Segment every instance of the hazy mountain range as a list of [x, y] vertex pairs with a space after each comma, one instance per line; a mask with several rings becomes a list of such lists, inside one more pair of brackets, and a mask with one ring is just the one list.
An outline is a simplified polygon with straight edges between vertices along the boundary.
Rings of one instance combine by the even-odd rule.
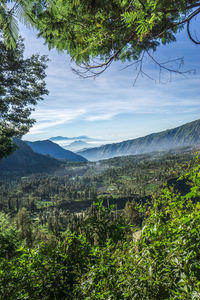
[[61, 141], [72, 140], [76, 140], [74, 141], [78, 140], [91, 141], [96, 141], [99, 139], [95, 139], [90, 137], [84, 136], [70, 137], [56, 136], [57, 137], [53, 137], [49, 138], [49, 140], [54, 141]]
[[88, 160], [83, 157], [72, 152], [73, 151], [66, 150], [61, 147], [57, 144], [49, 140], [43, 140], [39, 141], [31, 142], [29, 141], [25, 141], [25, 143], [29, 145], [34, 152], [45, 155], [49, 155], [54, 158], [59, 159], [64, 159], [73, 162], [85, 162]]
[[24, 141], [17, 139], [13, 140], [17, 144], [18, 148], [13, 154], [5, 158], [0, 161], [0, 177], [3, 176], [22, 176], [37, 173], [51, 173], [62, 168], [63, 163], [60, 159], [75, 162], [86, 162], [87, 160], [95, 161], [120, 156], [142, 154], [158, 151], [163, 151], [173, 149], [180, 147], [190, 146], [194, 147], [200, 145], [200, 120], [197, 120], [190, 123], [171, 129], [157, 133], [155, 133], [139, 138], [118, 143], [109, 144], [78, 152], [82, 155], [78, 155], [70, 151], [64, 149], [51, 141], [47, 140], [32, 142]]
[[90, 146], [92, 145], [81, 140], [76, 140], [78, 141], [75, 141], [71, 143], [67, 146], [66, 147], [67, 149], [71, 151], [75, 151], [75, 152], [85, 148], [86, 150], [86, 148], [90, 148], [94, 146]]
[[82, 135], [84, 136], [70, 137], [66, 137], [60, 136], [52, 137], [48, 140], [50, 140], [56, 143], [63, 148], [74, 152], [85, 150], [89, 148], [92, 148], [101, 146], [103, 144], [109, 143], [108, 142], [101, 140], [97, 138], [93, 138], [86, 136]]
[[200, 145], [200, 119], [195, 121], [191, 122], [173, 129], [166, 130], [158, 133], [153, 133], [143, 137], [112, 144], [108, 144], [98, 147], [93, 148], [77, 152], [81, 155], [91, 161], [95, 161], [103, 159], [106, 159], [118, 156], [131, 155], [141, 154], [148, 153], [155, 151], [159, 151], [173, 149], [179, 147]]

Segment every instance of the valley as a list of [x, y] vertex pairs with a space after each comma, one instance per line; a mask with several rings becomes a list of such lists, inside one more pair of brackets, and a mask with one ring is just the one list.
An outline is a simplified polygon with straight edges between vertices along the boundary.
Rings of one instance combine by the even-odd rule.
[[[95, 201], [103, 200], [104, 204], [111, 202], [121, 209], [125, 207], [127, 201], [137, 200], [143, 197], [151, 197], [159, 191], [163, 184], [172, 179], [178, 178], [183, 171], [185, 164], [192, 164], [194, 160], [194, 153], [198, 153], [198, 149], [199, 135], [200, 120], [198, 120], [174, 129], [133, 140], [86, 150], [87, 151], [96, 151], [96, 149], [119, 147], [125, 151], [123, 156], [119, 156], [94, 162], [90, 161], [83, 157], [63, 148], [52, 141], [76, 138], [57, 137], [47, 140], [31, 142], [16, 139], [14, 140], [18, 148], [13, 154], [1, 160], [0, 165], [0, 180], [1, 185], [0, 194], [0, 205], [4, 212], [9, 212], [11, 209], [15, 215], [20, 208], [26, 207], [29, 211], [34, 207], [38, 213], [41, 209], [52, 207], [58, 209], [63, 208], [68, 209], [74, 212], [79, 212], [83, 209], [87, 209]], [[153, 148], [154, 150], [155, 140], [160, 150], [149, 153], [131, 155], [127, 155], [133, 148], [132, 152], [137, 152], [140, 147], [148, 147], [147, 153]], [[174, 140], [174, 148], [170, 150], [163, 150], [163, 140], [170, 146], [173, 144], [169, 142]], [[180, 146], [188, 143], [194, 146]], [[89, 140], [90, 138], [82, 136], [83, 139]]]
[[13, 173], [7, 171], [6, 175], [0, 175], [0, 205], [3, 210], [17, 212], [20, 208], [25, 207], [31, 211], [34, 206], [37, 212], [38, 210], [51, 207], [60, 209], [64, 207], [75, 212], [79, 212], [83, 209], [87, 209], [92, 203], [98, 200], [104, 200], [106, 204], [110, 203], [121, 209], [125, 207], [126, 202], [154, 195], [170, 178], [178, 178], [187, 164], [192, 164], [194, 160], [194, 153], [198, 153], [198, 149], [192, 149], [188, 147], [174, 151], [156, 152], [149, 154], [130, 156], [118, 157], [107, 160], [103, 160], [98, 162], [78, 163], [63, 162], [49, 174], [37, 172], [25, 177], [24, 170], [17, 177], [13, 177]]
[[[120, 284], [124, 274], [129, 274], [129, 279], [124, 280], [125, 289], [129, 289], [128, 285], [142, 276], [145, 271], [147, 282], [152, 281], [147, 264], [155, 261], [154, 255], [149, 257], [149, 253], [156, 253], [156, 261], [167, 264], [170, 260], [166, 259], [168, 251], [171, 257], [175, 252], [173, 248], [177, 241], [176, 234], [180, 234], [180, 224], [185, 224], [186, 228], [181, 233], [181, 238], [186, 239], [192, 225], [191, 239], [196, 240], [199, 198], [199, 179], [198, 175], [200, 147], [198, 145], [179, 147], [169, 150], [156, 151], [149, 153], [133, 155], [126, 155], [95, 161], [91, 161], [62, 148], [53, 142], [48, 140], [30, 143], [15, 139], [18, 149], [11, 155], [1, 160], [0, 165], [0, 255], [2, 259], [0, 266], [2, 273], [0, 280], [0, 295], [11, 293], [18, 296], [27, 284], [30, 294], [36, 299], [38, 292], [43, 296], [45, 290], [43, 286], [47, 279], [54, 287], [53, 293], [49, 290], [45, 292], [49, 296], [45, 299], [50, 299], [54, 292], [70, 299], [86, 299], [85, 295], [91, 295], [87, 281], [94, 277], [99, 279], [99, 271], [101, 275], [100, 293], [104, 295], [104, 281], [105, 272]], [[124, 289], [109, 287], [108, 292], [120, 293], [122, 299], [126, 299], [123, 295]], [[174, 266], [169, 265], [165, 273], [170, 275], [174, 270]], [[138, 256], [145, 269], [141, 270], [137, 265]], [[6, 288], [5, 281], [8, 277], [13, 287]], [[72, 290], [68, 291], [64, 288], [72, 283]], [[143, 291], [143, 281], [139, 281], [139, 288]], [[129, 267], [134, 271], [136, 275], [130, 274]], [[96, 283], [91, 283], [92, 288], [96, 289]], [[95, 291], [92, 299], [97, 299]], [[59, 283], [55, 289], [55, 280]], [[86, 292], [80, 287], [80, 281]], [[181, 243], [178, 252], [183, 248]], [[163, 278], [160, 282], [165, 285]]]

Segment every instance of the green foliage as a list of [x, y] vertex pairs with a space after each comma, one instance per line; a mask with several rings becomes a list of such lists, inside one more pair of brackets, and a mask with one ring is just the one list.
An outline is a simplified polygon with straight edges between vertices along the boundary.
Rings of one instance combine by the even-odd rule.
[[[98, 199], [104, 199], [104, 206], [108, 203], [117, 205], [117, 210], [122, 210], [128, 200], [133, 200], [137, 203], [145, 203], [150, 198], [154, 191], [147, 187], [154, 185], [158, 193], [160, 188], [164, 182], [168, 181], [169, 185], [176, 183], [177, 178], [184, 172], [185, 164], [194, 162], [194, 156], [192, 152], [187, 150], [179, 153], [163, 153], [123, 157], [119, 157], [97, 163], [81, 164], [72, 164], [60, 165], [63, 164], [50, 157], [44, 157], [31, 151], [23, 141], [14, 139], [19, 146], [14, 154], [0, 162], [0, 201], [0, 205], [6, 213], [11, 210], [17, 212], [19, 208], [24, 207], [38, 215], [41, 211], [41, 219], [42, 225], [47, 219], [47, 215], [51, 215], [55, 206], [58, 211], [63, 211], [68, 219], [67, 209], [71, 212], [80, 212], [90, 207], [92, 203]], [[178, 190], [182, 192], [185, 190], [185, 185], [178, 184]], [[49, 175], [59, 169], [59, 175]], [[32, 173], [32, 176], [21, 177], [14, 177], [20, 175], [22, 176]], [[64, 231], [66, 226], [65, 221], [61, 227]], [[48, 174], [37, 174], [43, 171], [50, 173]], [[13, 177], [9, 178], [10, 174]]]
[[[81, 286], [85, 299], [97, 299], [164, 299], [199, 299], [200, 293], [199, 282], [200, 284], [200, 271], [199, 267], [200, 247], [200, 207], [199, 202], [195, 201], [199, 200], [200, 182], [200, 166], [197, 166], [185, 176], [191, 181], [191, 192], [183, 196], [173, 193], [173, 191], [168, 189], [164, 189], [161, 196], [155, 200], [152, 208], [149, 212], [149, 216], [146, 220], [142, 230], [141, 238], [135, 243], [128, 244], [124, 243], [122, 249], [118, 248], [116, 252], [109, 252], [109, 259], [102, 264], [102, 260], [106, 255], [107, 248], [102, 250], [100, 254], [101, 259], [96, 261], [96, 263], [90, 271], [83, 276]], [[106, 273], [107, 266], [112, 266]], [[195, 202], [191, 201], [194, 197]]]
[[126, 219], [128, 224], [132, 224], [140, 228], [142, 224], [143, 218], [144, 218], [142, 214], [140, 212], [140, 205], [139, 205], [134, 201], [130, 202], [128, 200], [123, 211], [124, 216]]
[[17, 22], [15, 18], [10, 12], [10, 11], [6, 5], [6, 4], [11, 1], [3, 1], [1, 0], [0, 3], [0, 29], [3, 34], [4, 39], [5, 43], [9, 48], [13, 48], [16, 46], [16, 42], [18, 37], [18, 27]]
[[8, 128], [1, 128], [0, 126], [0, 159], [1, 159], [12, 153], [13, 153], [16, 148], [17, 147], [13, 144], [11, 136], [12, 138], [13, 134], [13, 130]]
[[41, 244], [39, 248], [29, 250], [21, 248], [19, 250], [19, 257], [11, 259], [10, 261], [2, 260], [0, 263], [1, 272], [0, 281], [0, 294], [3, 299], [60, 299], [75, 299], [74, 292], [75, 286], [79, 284], [80, 273], [83, 272], [86, 267], [90, 250], [84, 238], [80, 236], [78, 237], [72, 234], [67, 236], [67, 238], [61, 243], [53, 247], [48, 244]]
[[23, 59], [24, 46], [21, 38], [19, 39], [17, 44], [15, 50], [8, 50], [2, 38], [0, 36], [0, 79], [1, 83], [0, 92], [0, 140], [1, 144], [0, 149], [0, 159], [12, 152], [14, 148], [11, 142], [11, 137], [16, 136], [20, 136], [27, 132], [34, 122], [34, 119], [29, 118], [34, 106], [39, 101], [43, 99], [43, 95], [47, 94], [48, 92], [45, 87], [46, 85], [44, 81], [45, 75], [46, 64], [48, 60], [46, 56], [33, 55], [29, 58]]
[[125, 1], [114, 0], [110, 1], [106, 0], [66, 1], [61, 0], [57, 1], [38, 1], [32, 2], [27, 13], [29, 17], [34, 20], [36, 26], [40, 31], [39, 36], [43, 37], [50, 48], [55, 47], [59, 50], [67, 50], [73, 60], [77, 63], [90, 63], [95, 58], [99, 58], [109, 65], [109, 61], [118, 59], [123, 60], [134, 60], [138, 59], [141, 53], [150, 49], [156, 50], [156, 47], [161, 43], [165, 44], [175, 40], [175, 33], [183, 28], [182, 20], [184, 24], [187, 15], [191, 12], [191, 8], [196, 5], [200, 1], [168, 1], [164, 0], [160, 1], [147, 0]]
[[78, 299], [124, 299], [122, 290], [119, 290], [120, 282], [124, 280], [127, 274], [120, 272], [120, 267], [118, 266], [119, 254], [120, 258], [120, 262], [123, 264], [123, 259], [125, 259], [122, 254], [123, 250], [123, 247], [126, 248], [126, 243], [124, 243], [122, 247], [120, 244], [116, 250], [116, 246], [110, 242], [107, 242], [103, 248], [95, 247], [92, 251], [93, 259], [89, 263], [88, 273], [83, 274], [81, 279], [80, 284], [77, 288]]
[[26, 208], [21, 208], [23, 209], [20, 209], [16, 216], [15, 220], [17, 225], [17, 227], [20, 231], [20, 236], [23, 241], [24, 239], [28, 247], [31, 247], [33, 243], [33, 237], [32, 226], [32, 222], [29, 215], [28, 210], [27, 212]]
[[0, 215], [0, 257], [1, 259], [4, 258], [11, 256], [13, 256], [16, 252], [16, 250], [20, 245], [19, 231], [17, 229], [15, 225], [11, 220], [8, 215], [5, 214], [1, 212]]
[[1, 0], [0, 3], [0, 32], [2, 37], [3, 35], [3, 39], [7, 49], [15, 49], [17, 45], [17, 42], [19, 38], [19, 34], [18, 21], [19, 20], [25, 24], [27, 26], [33, 25], [33, 23], [31, 19], [29, 19], [27, 13], [26, 15], [26, 10], [30, 2], [29, 0], [23, 1], [16, 0], [16, 1], [5, 0]]
[[123, 216], [119, 215], [117, 211], [115, 211], [113, 205], [107, 207], [103, 206], [103, 201], [100, 200], [94, 204], [86, 214], [81, 225], [81, 230], [85, 235], [88, 242], [92, 245], [98, 245], [103, 246], [109, 240], [115, 243], [119, 241], [125, 240], [127, 237], [129, 232], [130, 226], [127, 225]]
[[[49, 238], [34, 249], [31, 244], [28, 249], [21, 247], [17, 256], [15, 251], [6, 259], [4, 255], [0, 263], [0, 294], [3, 299], [108, 299], [134, 299], [138, 300], [171, 299], [199, 299], [200, 295], [200, 190], [200, 165], [198, 160], [193, 167], [187, 170], [180, 180], [184, 179], [191, 187], [187, 193], [181, 194], [171, 187], [166, 187], [161, 190], [159, 196], [155, 197], [152, 203], [143, 206], [136, 203], [128, 203], [124, 211], [125, 219], [111, 207], [103, 207], [101, 200], [83, 214], [67, 220], [75, 232], [70, 234], [69, 225], [66, 233], [59, 232], [60, 221], [66, 217], [66, 213], [57, 211], [51, 212], [51, 232], [60, 238], [52, 240]], [[23, 233], [28, 236], [26, 228], [29, 228], [30, 220], [27, 211], [23, 209], [18, 213], [17, 220]], [[128, 224], [139, 223], [142, 216], [142, 226], [140, 231], [134, 232], [134, 227]]]

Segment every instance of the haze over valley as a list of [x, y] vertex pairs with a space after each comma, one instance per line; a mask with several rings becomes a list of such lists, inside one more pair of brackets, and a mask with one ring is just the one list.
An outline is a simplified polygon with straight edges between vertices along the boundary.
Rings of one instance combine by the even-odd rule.
[[[120, 142], [118, 143], [111, 143], [98, 146], [97, 145], [103, 142], [99, 140], [85, 136], [69, 137], [56, 136], [58, 137], [53, 137], [48, 140], [34, 141], [36, 142], [25, 141], [36, 153], [43, 154], [47, 154], [55, 158], [66, 159], [70, 161], [90, 161], [96, 161], [104, 159], [107, 159], [118, 156], [122, 156], [142, 154], [160, 151], [167, 151], [173, 149], [184, 147], [195, 147], [200, 145], [200, 120], [196, 120], [194, 121], [175, 128], [166, 130], [161, 132], [153, 133], [147, 136]], [[73, 154], [74, 151], [77, 155]]]

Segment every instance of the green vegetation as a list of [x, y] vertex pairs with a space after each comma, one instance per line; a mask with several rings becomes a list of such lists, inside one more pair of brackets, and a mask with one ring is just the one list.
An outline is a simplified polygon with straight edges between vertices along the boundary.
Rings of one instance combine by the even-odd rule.
[[26, 1], [18, 0], [14, 1], [6, 0], [0, 0], [0, 26], [1, 38], [3, 38], [6, 48], [12, 50], [16, 49], [18, 40], [19, 40], [19, 36], [18, 19], [26, 25], [29, 26], [30, 24], [33, 25], [33, 20], [31, 20], [26, 12], [31, 1], [27, 0]]
[[[47, 66], [46, 64], [48, 60], [46, 56], [40, 56], [37, 54], [25, 59], [23, 56], [24, 46], [22, 39], [19, 39], [16, 45], [15, 51], [7, 49], [1, 36], [0, 37], [0, 80], [1, 84], [0, 89], [0, 160], [11, 153], [16, 149], [12, 143], [11, 137], [16, 136], [21, 136], [27, 132], [34, 122], [34, 120], [30, 118], [30, 115], [33, 110], [34, 105], [36, 105], [38, 101], [42, 100], [44, 95], [48, 93], [44, 79], [46, 75], [45, 70]], [[0, 28], [0, 36], [1, 34], [1, 26]]]
[[[26, 209], [21, 208], [11, 223], [8, 216], [0, 213], [0, 221], [5, 229], [0, 232], [1, 253], [0, 270], [0, 294], [2, 299], [141, 299], [199, 299], [200, 293], [200, 272], [199, 268], [200, 246], [200, 203], [200, 164], [197, 160], [194, 165], [186, 170], [180, 166], [183, 173], [179, 181], [185, 180], [191, 188], [183, 195], [167, 186], [160, 190], [158, 195], [149, 202], [144, 203], [128, 202], [126, 208], [120, 214], [112, 206], [108, 207], [101, 206], [103, 201], [99, 201], [89, 209], [80, 215], [61, 212], [52, 211], [46, 227], [44, 218], [43, 226], [38, 224], [38, 219], [34, 219]], [[61, 219], [63, 219], [63, 228], [59, 228]]]
[[[154, 192], [159, 191], [160, 186], [168, 180], [172, 178], [176, 178], [182, 174], [182, 169], [186, 162], [191, 163], [194, 161], [192, 151], [175, 152], [171, 152], [133, 156], [119, 157], [94, 163], [72, 163], [62, 164], [56, 161], [54, 162], [53, 158], [45, 157], [46, 161], [38, 154], [31, 152], [27, 159], [29, 164], [26, 166], [23, 154], [26, 149], [22, 153], [17, 150], [14, 155], [15, 159], [8, 164], [4, 163], [5, 167], [1, 169], [0, 196], [0, 204], [3, 210], [7, 212], [11, 210], [15, 213], [21, 208], [26, 207], [31, 212], [35, 206], [39, 211], [42, 207], [55, 207], [58, 209], [69, 209], [72, 211], [80, 211], [88, 207], [97, 199], [104, 199], [105, 202], [115, 203], [119, 209], [123, 208], [127, 200], [139, 199], [152, 196]], [[52, 174], [39, 174], [44, 167], [47, 172], [52, 171]], [[27, 176], [30, 169], [33, 175]], [[16, 173], [13, 168], [16, 163]], [[14, 174], [19, 176], [13, 179]], [[55, 176], [56, 172], [60, 175]], [[23, 143], [25, 147], [29, 146]], [[0, 167], [0, 169], [3, 164], [3, 160]], [[9, 174], [11, 177], [9, 181]], [[61, 170], [59, 173], [56, 171]]]
[[199, 13], [200, 2], [195, 0], [183, 1], [185, 0], [173, 1], [160, 0], [155, 1], [151, 0], [136, 0], [132, 1], [124, 0], [90, 0], [82, 1], [78, 0], [64, 1], [63, 0], [55, 1], [38, 0], [14, 1], [0, 0], [0, 28], [6, 47], [14, 49], [16, 46], [16, 42], [18, 38], [18, 23], [17, 19], [21, 21], [25, 24], [37, 28], [39, 32], [39, 36], [43, 37], [50, 48], [56, 47], [59, 50], [67, 50], [74, 62], [80, 67], [78, 73], [82, 76], [87, 77], [100, 75], [104, 70], [108, 68], [113, 61], [121, 60], [121, 62], [135, 60], [141, 68], [136, 78], [141, 74], [146, 75], [142, 68], [144, 58], [146, 54], [162, 69], [166, 71], [181, 73], [180, 69], [181, 61], [179, 61], [178, 66], [173, 68], [167, 66], [166, 62], [160, 63], [155, 60], [152, 55], [152, 51], [155, 51], [160, 44], [164, 45], [176, 41], [176, 33], [184, 28], [185, 23], [187, 27], [188, 36], [193, 43], [199, 44], [198, 39], [190, 32], [190, 24]]
[[116, 0], [89, 0], [83, 1], [77, 0], [65, 1], [61, 0], [57, 1], [42, 1], [38, 0], [33, 2], [29, 6], [28, 16], [35, 22], [35, 25], [40, 32], [39, 35], [45, 39], [50, 48], [55, 47], [60, 50], [67, 50], [73, 60], [84, 69], [78, 74], [89, 76], [100, 75], [114, 60], [129, 61], [134, 60], [142, 62], [145, 53], [150, 56], [149, 50], [155, 51], [160, 44], [166, 44], [175, 41], [175, 37], [176, 33], [184, 28], [184, 24], [188, 24], [188, 33], [193, 42], [197, 43], [190, 33], [189, 23], [199, 12], [200, 1], [171, 1], [161, 0], [157, 1], [149, 0], [122, 1]]
[[32, 151], [32, 149], [22, 141], [20, 139], [14, 138], [13, 141], [16, 146], [17, 150], [13, 154], [8, 156], [7, 158], [3, 158], [0, 162], [0, 178], [4, 178], [4, 179], [12, 177], [29, 175], [37, 173], [46, 173], [50, 174], [63, 168], [62, 167], [63, 163], [51, 157], [38, 154]]
[[4, 213], [1, 212], [0, 215], [0, 258], [11, 257], [16, 254], [16, 251], [18, 247], [20, 247], [19, 235], [19, 231], [18, 231], [15, 223], [11, 221], [10, 217]]
[[[11, 138], [25, 134], [34, 122], [30, 117], [33, 107], [47, 92], [44, 81], [47, 58], [34, 55], [30, 58], [23, 59], [24, 46], [18, 35], [16, 16], [35, 26], [51, 48], [56, 47], [60, 50], [67, 50], [75, 62], [85, 67], [84, 74], [94, 76], [99, 74], [115, 60], [135, 60], [140, 62], [140, 73], [145, 52], [152, 58], [149, 50], [155, 51], [158, 45], [174, 41], [176, 32], [187, 22], [189, 36], [192, 41], [198, 43], [190, 34], [190, 22], [200, 11], [200, 1], [157, 1], [147, 0], [126, 1], [113, 0], [29, 1], [0, 1], [0, 160], [0, 299], [6, 300], [15, 299], [81, 299], [134, 299], [138, 300], [171, 299], [200, 299], [200, 160], [195, 161], [191, 150], [187, 149], [133, 156], [119, 157], [94, 163], [68, 163], [35, 153], [23, 141], [15, 139], [20, 148], [8, 159], [1, 159], [16, 150]], [[163, 141], [171, 146], [182, 140], [180, 136], [187, 138], [187, 143], [195, 144], [199, 135], [199, 120], [171, 131], [143, 138], [143, 146], [149, 146], [149, 139]], [[141, 145], [138, 138], [134, 144], [130, 140], [124, 144], [118, 144], [118, 156], [136, 146], [141, 150]], [[92, 63], [94, 58], [99, 58], [101, 62], [98, 66]], [[174, 137], [171, 144], [165, 136]], [[99, 71], [92, 71], [97, 67]], [[181, 146], [186, 145], [185, 140]]]

